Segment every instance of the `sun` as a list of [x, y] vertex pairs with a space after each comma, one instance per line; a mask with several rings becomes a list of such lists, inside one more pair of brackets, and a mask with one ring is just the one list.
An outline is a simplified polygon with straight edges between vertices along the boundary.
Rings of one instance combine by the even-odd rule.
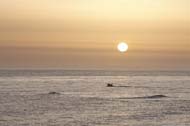
[[123, 53], [127, 51], [128, 49], [128, 44], [125, 42], [120, 42], [117, 47], [118, 50]]

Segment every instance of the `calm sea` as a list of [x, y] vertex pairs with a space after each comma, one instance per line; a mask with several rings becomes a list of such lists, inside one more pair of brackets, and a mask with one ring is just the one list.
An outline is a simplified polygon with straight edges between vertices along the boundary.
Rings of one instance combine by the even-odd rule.
[[[63, 70], [0, 70], [0, 126], [190, 126], [190, 72], [184, 71], [103, 71]], [[107, 83], [112, 83], [114, 87], [107, 87]]]

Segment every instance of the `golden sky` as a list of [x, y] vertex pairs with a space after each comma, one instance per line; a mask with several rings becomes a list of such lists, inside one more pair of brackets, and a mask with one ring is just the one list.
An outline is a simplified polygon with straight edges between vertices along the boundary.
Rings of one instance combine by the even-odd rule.
[[[190, 0], [0, 0], [0, 68], [52, 68], [75, 69], [111, 69], [134, 70], [190, 70]], [[119, 53], [117, 50], [117, 44], [121, 41], [125, 41], [129, 44], [129, 49], [127, 53]]]

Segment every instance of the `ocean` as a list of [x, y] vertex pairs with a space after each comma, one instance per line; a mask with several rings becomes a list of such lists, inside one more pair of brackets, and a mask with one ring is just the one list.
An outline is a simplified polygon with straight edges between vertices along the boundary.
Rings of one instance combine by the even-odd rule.
[[[190, 72], [186, 71], [104, 71], [98, 70], [94, 71], [86, 70], [21, 70], [4, 70], [0, 70], [0, 126], [190, 126]], [[107, 87], [108, 82], [114, 86]]]

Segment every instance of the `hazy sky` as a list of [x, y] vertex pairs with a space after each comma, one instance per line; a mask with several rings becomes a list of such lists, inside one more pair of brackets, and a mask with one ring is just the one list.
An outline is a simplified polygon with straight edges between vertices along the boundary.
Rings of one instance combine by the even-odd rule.
[[[111, 69], [134, 70], [190, 70], [190, 0], [0, 0], [0, 68], [52, 68], [75, 69]], [[119, 53], [117, 50], [117, 44], [121, 41], [126, 41], [129, 45], [129, 49], [127, 53]]]

